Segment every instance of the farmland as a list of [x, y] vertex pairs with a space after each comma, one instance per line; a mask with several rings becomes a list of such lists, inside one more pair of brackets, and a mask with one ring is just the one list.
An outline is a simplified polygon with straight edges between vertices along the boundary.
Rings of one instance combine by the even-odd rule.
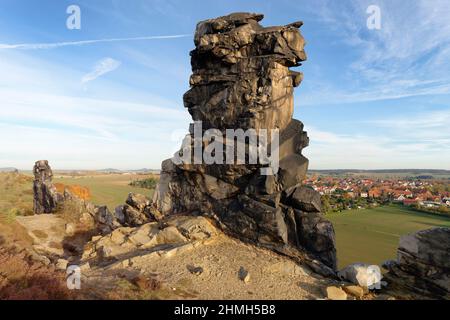
[[418, 212], [406, 207], [393, 205], [373, 209], [357, 210], [349, 210], [334, 214], [327, 215], [327, 218], [331, 220], [335, 228], [339, 263], [339, 267], [343, 267], [351, 263], [360, 262], [379, 264], [388, 259], [395, 259], [400, 236], [405, 234], [424, 229], [440, 226], [450, 227], [450, 218], [431, 214]]
[[92, 197], [90, 201], [97, 205], [107, 205], [110, 210], [114, 210], [119, 204], [124, 204], [127, 197], [130, 192], [139, 193], [151, 198], [153, 194], [153, 190], [143, 188], [135, 187], [129, 185], [132, 181], [144, 179], [151, 175], [143, 175], [131, 174], [127, 175], [121, 174], [103, 174], [101, 175], [71, 176], [57, 176], [52, 180], [56, 183], [61, 183], [67, 185], [78, 185], [89, 188]]

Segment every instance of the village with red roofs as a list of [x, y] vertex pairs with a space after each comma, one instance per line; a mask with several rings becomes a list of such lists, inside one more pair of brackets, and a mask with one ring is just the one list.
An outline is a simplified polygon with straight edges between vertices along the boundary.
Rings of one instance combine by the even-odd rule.
[[450, 214], [450, 181], [447, 179], [438, 180], [430, 179], [406, 178], [398, 179], [392, 178], [388, 179], [360, 177], [349, 177], [313, 175], [305, 179], [305, 184], [311, 187], [321, 194], [324, 205], [327, 212], [338, 212], [351, 209], [363, 209], [391, 203], [395, 203], [431, 212], [446, 214]]

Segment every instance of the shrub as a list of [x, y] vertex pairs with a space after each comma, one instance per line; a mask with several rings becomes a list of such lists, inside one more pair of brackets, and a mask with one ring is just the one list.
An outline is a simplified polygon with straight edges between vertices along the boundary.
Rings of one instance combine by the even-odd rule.
[[62, 193], [66, 190], [70, 192], [73, 195], [83, 200], [90, 200], [91, 196], [90, 189], [87, 187], [76, 185], [65, 185], [61, 183], [54, 183], [55, 189], [56, 187], [57, 192]]
[[148, 178], [140, 180], [135, 180], [129, 183], [131, 184], [128, 185], [135, 187], [150, 189], [155, 189], [158, 182], [158, 179], [154, 178], [155, 177], [152, 177]]

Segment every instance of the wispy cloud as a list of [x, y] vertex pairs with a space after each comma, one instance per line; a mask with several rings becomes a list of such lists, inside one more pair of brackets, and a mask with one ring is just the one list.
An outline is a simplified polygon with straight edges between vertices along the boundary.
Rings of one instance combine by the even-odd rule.
[[427, 112], [420, 112], [402, 115], [393, 115], [387, 119], [371, 120], [351, 123], [355, 126], [359, 126], [366, 129], [370, 127], [377, 134], [372, 134], [366, 130], [359, 133], [350, 134], [343, 132], [334, 132], [332, 128], [324, 130], [316, 127], [307, 127], [308, 132], [311, 139], [310, 147], [305, 149], [305, 154], [313, 160], [313, 168], [328, 169], [335, 168], [378, 169], [401, 168], [421, 168], [450, 169], [449, 162], [445, 159], [450, 159], [450, 128], [448, 124], [450, 120], [450, 110], [443, 109]]
[[85, 84], [86, 83], [92, 81], [105, 74], [113, 71], [117, 69], [121, 64], [121, 62], [109, 57], [108, 57], [99, 61], [95, 66], [93, 70], [84, 76], [81, 80], [81, 82]]
[[[450, 8], [447, 0], [419, 0], [412, 3], [396, 0], [379, 0], [375, 3], [371, 0], [341, 2], [324, 0], [314, 2], [314, 14], [334, 32], [336, 42], [346, 45], [352, 53], [352, 58], [345, 62], [346, 69], [341, 73], [341, 82], [329, 83], [329, 77], [316, 79], [315, 81], [330, 84], [325, 92], [311, 93], [310, 104], [328, 103], [337, 101], [342, 103], [387, 100], [418, 96], [450, 94], [450, 78], [448, 70], [448, 55], [450, 51]], [[381, 7], [382, 28], [378, 30], [368, 30], [366, 26], [366, 8], [373, 3]]]
[[450, 110], [441, 110], [425, 113], [421, 113], [414, 115], [404, 115], [401, 117], [392, 118], [380, 120], [376, 120], [370, 121], [370, 123], [381, 126], [389, 128], [393, 128], [401, 130], [405, 132], [409, 135], [413, 134], [405, 130], [414, 128], [415, 131], [420, 130], [435, 130], [439, 128], [439, 133], [442, 135], [446, 135], [446, 137], [450, 139]]
[[[450, 140], [444, 138], [449, 135], [434, 132], [434, 137], [424, 135], [429, 131], [421, 130], [415, 135], [402, 134], [393, 134], [394, 131], [387, 129], [383, 130], [376, 136], [365, 134], [353, 135], [324, 130], [313, 127], [306, 127], [311, 140], [310, 146], [303, 151], [308, 158], [315, 160], [311, 162], [311, 169], [333, 169], [337, 168], [348, 169], [378, 169], [413, 168], [450, 169], [448, 162], [444, 160], [450, 158]], [[408, 132], [415, 131], [410, 128]]]
[[0, 49], [21, 49], [26, 50], [47, 49], [51, 49], [64, 47], [71, 46], [77, 46], [94, 44], [103, 43], [113, 42], [136, 41], [150, 40], [165, 39], [174, 39], [188, 37], [192, 37], [192, 34], [180, 34], [178, 35], [147, 36], [138, 37], [122, 38], [96, 39], [92, 40], [73, 41], [50, 43], [33, 43], [11, 44], [0, 44]]
[[121, 93], [115, 97], [76, 90], [80, 83], [81, 74], [70, 65], [59, 65], [53, 60], [48, 63], [19, 52], [2, 52], [0, 62], [0, 135], [2, 139], [2, 149], [0, 153], [0, 167], [11, 166], [27, 169], [36, 159], [45, 158], [51, 160], [55, 167], [68, 169], [114, 167], [125, 169], [145, 167], [159, 168], [161, 161], [173, 154], [173, 145], [179, 145], [179, 141], [171, 143], [166, 142], [178, 128], [188, 128], [189, 118], [186, 110], [176, 103], [152, 94], [146, 97], [136, 98], [136, 91], [120, 83], [99, 83], [95, 91], [112, 91]]

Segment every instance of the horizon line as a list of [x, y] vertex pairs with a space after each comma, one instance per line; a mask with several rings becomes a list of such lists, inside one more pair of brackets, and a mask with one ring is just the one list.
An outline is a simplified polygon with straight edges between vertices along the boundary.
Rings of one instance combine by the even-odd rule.
[[[450, 171], [450, 169], [443, 169], [421, 168], [404, 168], [370, 169], [341, 168], [321, 169], [316, 169], [312, 168], [307, 171], [366, 171], [370, 172], [371, 171], [404, 171], [408, 170], [419, 171]], [[149, 168], [140, 168], [132, 169], [134, 168], [122, 169], [113, 168], [91, 169], [70, 169], [52, 168], [53, 171], [113, 171], [125, 172], [134, 171], [161, 171], [161, 169]], [[32, 169], [27, 169], [12, 167], [0, 167], [0, 171], [2, 170], [9, 169], [21, 171], [32, 171]]]

